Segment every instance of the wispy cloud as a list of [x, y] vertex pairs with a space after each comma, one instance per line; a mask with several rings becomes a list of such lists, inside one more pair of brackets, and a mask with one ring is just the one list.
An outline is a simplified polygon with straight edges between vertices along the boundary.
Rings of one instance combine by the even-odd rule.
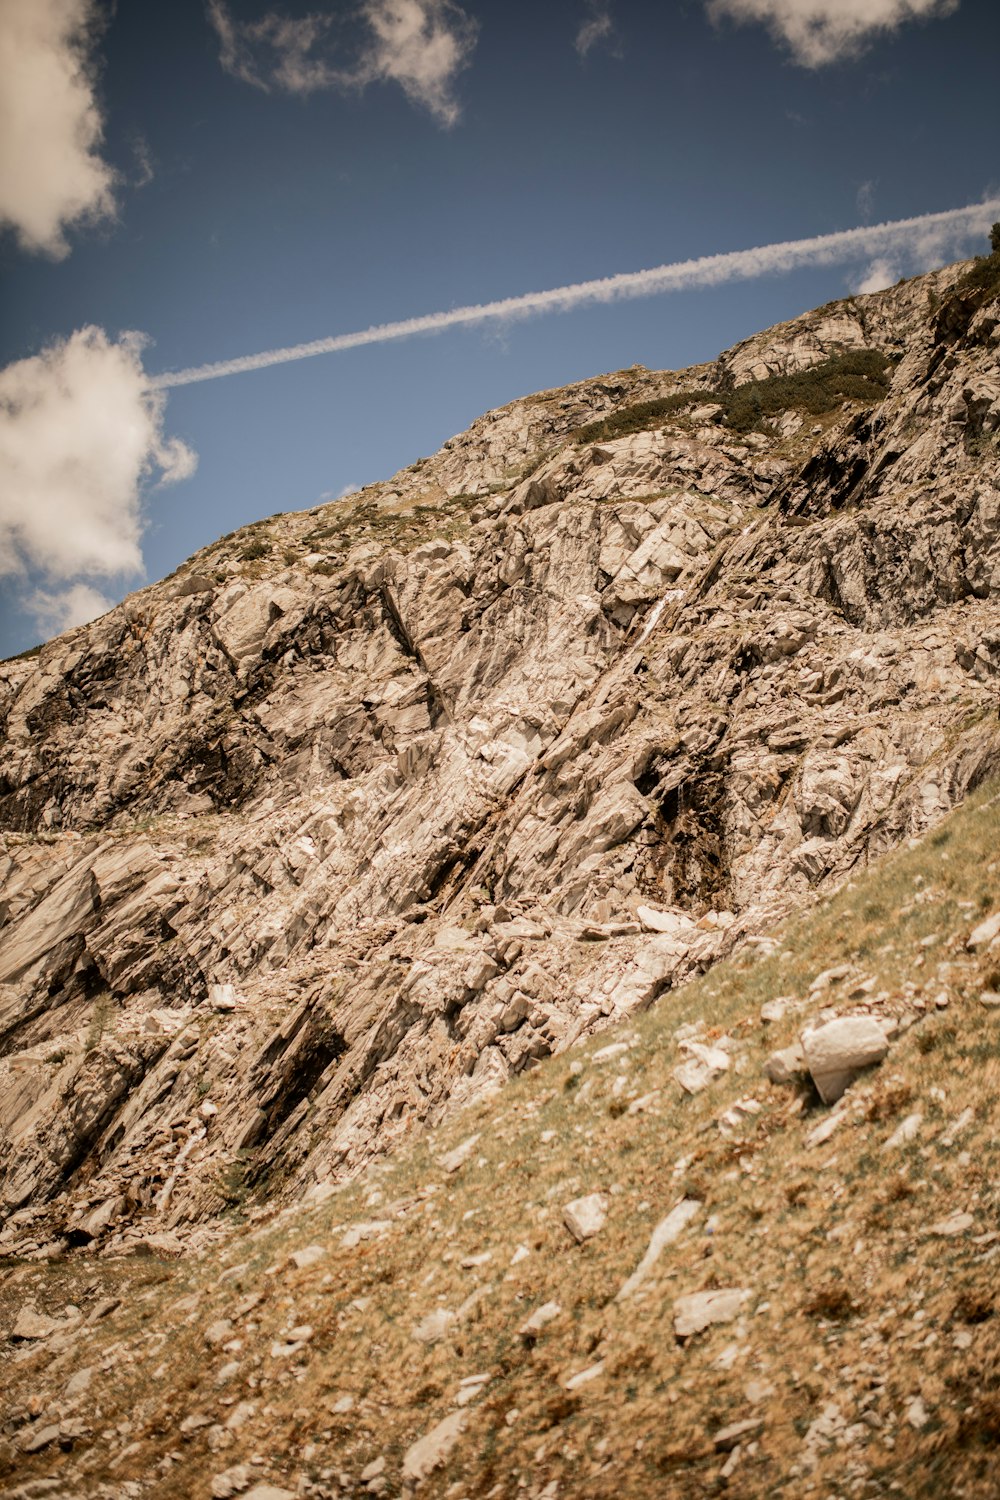
[[853, 286], [855, 292], [861, 294], [876, 292], [892, 285], [899, 279], [899, 269], [897, 264], [891, 257], [885, 256], [873, 260]]
[[[108, 602], [93, 586], [93, 580], [142, 574], [142, 492], [149, 482], [172, 483], [190, 476], [197, 458], [182, 441], [165, 437], [163, 427], [165, 396], [150, 388], [141, 363], [142, 338], [128, 334], [113, 342], [101, 329], [88, 326], [31, 358], [18, 361], [0, 371], [0, 575], [38, 584], [26, 605], [32, 613], [49, 621], [79, 621], [81, 609], [99, 612]], [[67, 586], [48, 593], [45, 583]]]
[[713, 22], [727, 16], [738, 23], [755, 22], [765, 24], [776, 38], [787, 46], [795, 62], [805, 67], [816, 68], [856, 56], [879, 37], [895, 31], [908, 22], [946, 16], [958, 8], [960, 0], [706, 0], [707, 11]]
[[104, 18], [96, 0], [0, 0], [0, 171], [0, 224], [12, 225], [23, 248], [61, 258], [68, 254], [67, 228], [114, 214], [114, 171], [99, 155], [104, 126], [94, 92], [92, 48]]
[[581, 58], [586, 56], [594, 46], [601, 42], [610, 40], [614, 34], [614, 26], [609, 5], [599, 0], [587, 0], [587, 13], [578, 30], [574, 45]]
[[37, 588], [24, 599], [23, 606], [28, 615], [33, 619], [45, 639], [93, 620], [113, 607], [114, 601], [92, 586], [82, 583], [76, 583], [64, 589], [53, 591]]
[[133, 157], [134, 166], [130, 186], [135, 189], [141, 189], [154, 180], [155, 174], [153, 157], [148, 142], [141, 133], [134, 132], [129, 141]]
[[208, 0], [207, 13], [220, 41], [220, 62], [226, 72], [266, 92], [276, 87], [300, 95], [345, 82], [343, 74], [322, 54], [334, 22], [332, 16], [310, 15], [294, 18], [271, 11], [254, 21], [237, 21], [223, 0]]
[[155, 388], [167, 388], [265, 368], [310, 357], [497, 320], [510, 320], [572, 310], [580, 306], [716, 285], [784, 273], [804, 267], [822, 267], [896, 253], [921, 269], [963, 252], [972, 237], [985, 235], [1000, 206], [1000, 197], [963, 208], [748, 249], [707, 256], [486, 303], [452, 309], [282, 348], [150, 377]]
[[[454, 125], [461, 110], [454, 93], [457, 76], [470, 60], [479, 27], [453, 0], [364, 0], [352, 14], [312, 13], [298, 18], [273, 10], [253, 21], [237, 21], [225, 0], [208, 0], [207, 13], [220, 41], [220, 60], [225, 71], [266, 92], [274, 88], [305, 96], [323, 88], [358, 92], [374, 82], [397, 83], [411, 101], [428, 109], [443, 125]], [[362, 22], [363, 41], [357, 45], [350, 19]]]
[[456, 75], [469, 63], [479, 27], [452, 0], [370, 0], [363, 9], [373, 35], [373, 42], [361, 64], [361, 79], [397, 82], [412, 101], [424, 105], [447, 126], [455, 124], [461, 112], [453, 93]]
[[871, 218], [874, 208], [877, 183], [872, 178], [862, 182], [859, 187], [856, 196], [857, 209], [862, 219], [866, 221]]

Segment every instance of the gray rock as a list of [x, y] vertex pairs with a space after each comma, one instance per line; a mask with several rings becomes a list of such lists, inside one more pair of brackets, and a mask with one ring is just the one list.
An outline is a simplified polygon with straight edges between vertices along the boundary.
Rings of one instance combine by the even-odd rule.
[[823, 971], [812, 980], [809, 986], [809, 994], [814, 995], [821, 993], [837, 982], [849, 976], [851, 968], [849, 964], [840, 964], [829, 968]]
[[446, 1460], [465, 1428], [467, 1419], [465, 1411], [458, 1410], [446, 1417], [408, 1449], [403, 1459], [402, 1473], [403, 1479], [418, 1482], [426, 1478]]
[[238, 1464], [214, 1476], [210, 1482], [210, 1494], [213, 1500], [231, 1500], [231, 1497], [242, 1494], [249, 1487], [253, 1474], [249, 1464]]
[[822, 1100], [826, 1103], [835, 1103], [859, 1074], [867, 1068], [881, 1062], [888, 1052], [888, 1042], [882, 1029], [871, 1016], [860, 1015], [835, 1019], [815, 1029], [804, 1032], [801, 1039], [807, 1066]]
[[60, 1424], [45, 1424], [40, 1422], [35, 1424], [20, 1435], [18, 1439], [18, 1446], [25, 1454], [33, 1454], [43, 1450], [59, 1440], [60, 1436]]
[[93, 1374], [93, 1367], [82, 1367], [72, 1375], [66, 1385], [64, 1392], [65, 1399], [71, 1400], [85, 1393], [89, 1388]]
[[794, 1085], [804, 1080], [808, 1072], [805, 1054], [802, 1046], [796, 1043], [788, 1047], [775, 1051], [768, 1057], [764, 1065], [764, 1073], [771, 1082], [777, 1085]]
[[608, 1202], [607, 1194], [594, 1193], [565, 1204], [563, 1211], [563, 1222], [578, 1243], [582, 1243], [598, 1234], [604, 1226], [607, 1214]]
[[730, 1056], [719, 1047], [710, 1046], [693, 1041], [686, 1041], [681, 1044], [683, 1049], [688, 1055], [688, 1060], [674, 1068], [673, 1075], [676, 1082], [689, 1094], [701, 1092], [730, 1068]]
[[727, 1288], [683, 1295], [674, 1301], [674, 1327], [676, 1336], [682, 1339], [697, 1334], [713, 1324], [731, 1322], [738, 1316], [753, 1294], [749, 1288]]
[[623, 1284], [616, 1296], [616, 1301], [625, 1301], [636, 1292], [650, 1275], [664, 1249], [676, 1241], [685, 1228], [701, 1210], [702, 1204], [696, 1199], [682, 1199], [657, 1225], [653, 1232], [647, 1250], [635, 1270]]
[[691, 918], [684, 913], [661, 910], [640, 904], [636, 909], [636, 915], [639, 922], [645, 929], [661, 933], [680, 934], [690, 934], [693, 938], [695, 931], [695, 925]]
[[452, 1174], [460, 1169], [471, 1156], [480, 1138], [478, 1133], [461, 1143], [451, 1151], [440, 1158], [439, 1164], [445, 1172]]
[[914, 1112], [904, 1118], [904, 1119], [884, 1144], [883, 1149], [888, 1150], [897, 1149], [913, 1141], [918, 1136], [923, 1120], [922, 1112]]
[[318, 1245], [311, 1245], [299, 1250], [291, 1252], [288, 1257], [288, 1262], [299, 1270], [305, 1269], [315, 1264], [326, 1256], [327, 1252], [325, 1247]]
[[208, 1003], [216, 1011], [222, 1013], [235, 1011], [237, 1007], [237, 994], [234, 984], [210, 984], [208, 991]]
[[1000, 910], [986, 918], [974, 927], [969, 936], [967, 942], [968, 948], [972, 949], [989, 946], [1000, 934]]
[[385, 1220], [375, 1220], [356, 1223], [349, 1227], [342, 1236], [341, 1244], [344, 1249], [352, 1249], [366, 1240], [376, 1238], [380, 1236], [391, 1228], [391, 1221]]
[[928, 1235], [939, 1237], [955, 1237], [963, 1234], [974, 1225], [975, 1221], [973, 1214], [963, 1211], [957, 1211], [947, 1217], [929, 1226], [924, 1232]]
[[717, 1453], [729, 1452], [742, 1442], [758, 1436], [764, 1429], [764, 1420], [761, 1416], [730, 1424], [716, 1432], [713, 1437], [713, 1445]]
[[924, 1428], [930, 1420], [930, 1415], [920, 1394], [916, 1394], [908, 1403], [905, 1412], [906, 1419], [909, 1425], [916, 1430]]
[[457, 1321], [457, 1314], [452, 1310], [442, 1307], [435, 1309], [424, 1317], [414, 1328], [413, 1335], [418, 1341], [430, 1345], [436, 1343], [448, 1333]]
[[62, 1321], [38, 1312], [34, 1308], [26, 1306], [20, 1309], [11, 1330], [11, 1338], [16, 1340], [31, 1341], [47, 1339], [65, 1325]]
[[521, 1337], [530, 1339], [537, 1335], [547, 1324], [555, 1320], [560, 1315], [562, 1310], [560, 1304], [553, 1300], [541, 1305], [520, 1325], [518, 1332]]

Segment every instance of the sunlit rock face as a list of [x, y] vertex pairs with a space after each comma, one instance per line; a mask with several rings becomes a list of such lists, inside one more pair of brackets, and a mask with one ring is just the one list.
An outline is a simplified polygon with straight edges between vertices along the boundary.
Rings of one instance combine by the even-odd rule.
[[[0, 918], [0, 1245], [24, 1248], [56, 1241], [123, 1249], [155, 1233], [205, 1239], [227, 1203], [260, 1185], [293, 1196], [346, 1173], [586, 1033], [647, 1005], [876, 856], [927, 827], [1000, 764], [996, 688], [1000, 659], [1000, 390], [997, 299], [961, 285], [961, 266], [805, 315], [688, 372], [628, 371], [521, 401], [483, 418], [431, 458], [345, 501], [245, 528], [95, 622], [0, 668]], [[830, 396], [823, 372], [875, 351], [879, 379]]]

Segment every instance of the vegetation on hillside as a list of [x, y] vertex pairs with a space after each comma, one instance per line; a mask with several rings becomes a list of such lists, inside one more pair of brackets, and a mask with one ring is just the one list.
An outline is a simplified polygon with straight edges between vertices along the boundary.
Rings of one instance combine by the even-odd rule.
[[659, 426], [668, 417], [696, 404], [719, 404], [721, 399], [716, 393], [709, 390], [681, 389], [661, 398], [642, 402], [619, 408], [608, 416], [579, 428], [574, 439], [580, 444], [608, 441]]
[[724, 425], [737, 433], [763, 430], [765, 420], [791, 409], [818, 416], [834, 410], [846, 400], [872, 406], [885, 398], [891, 375], [891, 357], [877, 349], [847, 350], [803, 371], [746, 382], [732, 389], [716, 391], [681, 389], [661, 399], [623, 407], [602, 420], [581, 427], [576, 434], [577, 443], [605, 442], [637, 432], [658, 428], [669, 417], [696, 405], [713, 404], [721, 408]]
[[0, 665], [36, 658], [40, 654], [42, 647], [41, 643], [5, 658], [0, 659]]

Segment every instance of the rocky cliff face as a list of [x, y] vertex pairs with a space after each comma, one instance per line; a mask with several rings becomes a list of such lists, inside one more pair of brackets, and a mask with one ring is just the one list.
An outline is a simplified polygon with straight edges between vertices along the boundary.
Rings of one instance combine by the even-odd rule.
[[120, 1250], [156, 1232], [203, 1240], [227, 1204], [256, 1188], [297, 1194], [341, 1176], [579, 1037], [646, 1006], [741, 943], [766, 944], [769, 925], [938, 818], [1000, 764], [996, 679], [1000, 666], [1000, 301], [957, 267], [781, 324], [691, 372], [628, 370], [491, 412], [434, 456], [346, 501], [260, 523], [221, 541], [98, 621], [0, 669], [0, 919], [0, 1166], [4, 1249], [73, 1244]]

